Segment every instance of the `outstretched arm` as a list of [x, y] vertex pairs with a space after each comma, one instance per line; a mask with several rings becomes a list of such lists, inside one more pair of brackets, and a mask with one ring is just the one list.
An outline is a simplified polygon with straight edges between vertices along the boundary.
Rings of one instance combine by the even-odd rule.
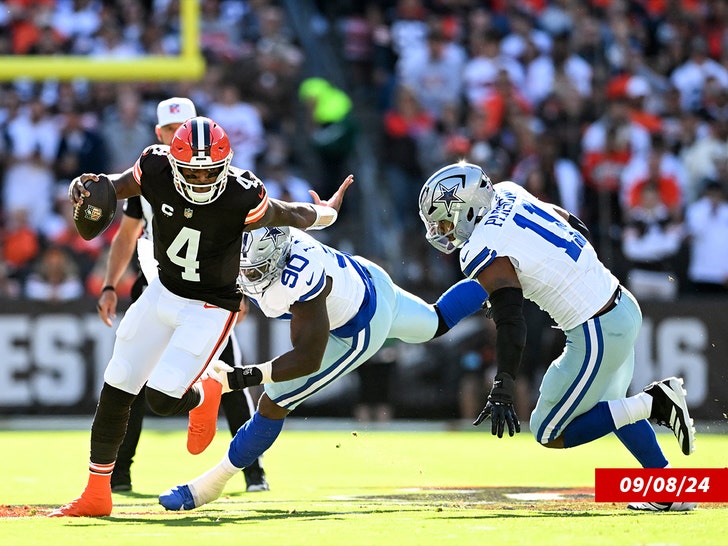
[[330, 325], [326, 303], [326, 299], [331, 290], [332, 282], [328, 277], [325, 289], [314, 299], [304, 302], [296, 302], [290, 308], [291, 315], [290, 330], [292, 349], [267, 362], [235, 369], [215, 363], [215, 369], [220, 375], [224, 393], [230, 390], [238, 390], [263, 383], [287, 381], [308, 375], [317, 371], [320, 367], [328, 341], [330, 330]]
[[246, 231], [266, 226], [290, 226], [302, 229], [322, 229], [331, 225], [335, 222], [342, 204], [344, 195], [349, 186], [353, 183], [354, 177], [350, 174], [342, 183], [338, 189], [328, 201], [321, 200], [316, 192], [312, 190], [310, 192], [315, 204], [295, 202], [288, 202], [270, 198], [268, 209], [262, 219], [246, 226]]

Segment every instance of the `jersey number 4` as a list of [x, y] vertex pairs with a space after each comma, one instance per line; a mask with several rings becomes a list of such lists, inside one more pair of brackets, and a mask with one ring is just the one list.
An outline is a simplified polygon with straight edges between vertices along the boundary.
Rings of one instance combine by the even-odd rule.
[[193, 282], [199, 282], [200, 278], [199, 271], [199, 266], [200, 262], [197, 258], [200, 242], [200, 231], [183, 227], [167, 249], [166, 254], [170, 261], [176, 265], [182, 268], [182, 279]]

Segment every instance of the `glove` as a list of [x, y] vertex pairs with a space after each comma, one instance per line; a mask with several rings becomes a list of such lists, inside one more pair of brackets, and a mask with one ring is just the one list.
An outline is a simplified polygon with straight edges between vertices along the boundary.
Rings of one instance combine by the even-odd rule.
[[515, 432], [520, 433], [521, 428], [515, 411], [514, 404], [515, 382], [512, 376], [505, 372], [499, 372], [495, 377], [492, 389], [485, 407], [473, 423], [476, 426], [488, 418], [491, 418], [492, 424], [492, 434], [502, 438], [506, 423], [508, 427], [509, 436], [513, 436]]
[[228, 379], [228, 372], [233, 372], [234, 368], [230, 366], [226, 363], [220, 360], [215, 360], [209, 364], [205, 371], [205, 374], [213, 378], [222, 384], [222, 393], [224, 394], [232, 391]]

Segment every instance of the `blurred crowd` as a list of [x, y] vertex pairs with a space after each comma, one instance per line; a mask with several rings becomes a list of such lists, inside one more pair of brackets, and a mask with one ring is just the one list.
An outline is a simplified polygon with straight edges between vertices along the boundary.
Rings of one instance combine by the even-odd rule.
[[[619, 1], [527, 0], [504, 2], [400, 0], [352, 4], [341, 20], [343, 52], [356, 67], [354, 82], [367, 87], [380, 117], [380, 171], [398, 210], [399, 231], [409, 244], [418, 245], [408, 235], [421, 227], [414, 206], [423, 180], [441, 165], [463, 158], [481, 165], [494, 181], [513, 180], [546, 200], [560, 204], [585, 220], [602, 260], [642, 299], [672, 300], [684, 294], [727, 293], [728, 282], [728, 1]], [[424, 244], [405, 269], [409, 277], [421, 276], [424, 285], [442, 282], [443, 269], [432, 265], [433, 256]], [[451, 263], [455, 278], [458, 268], [454, 258]]]
[[[273, 0], [201, 0], [201, 47], [209, 68], [201, 81], [120, 83], [86, 81], [22, 80], [0, 83], [0, 246], [0, 296], [59, 300], [97, 294], [113, 226], [99, 240], [85, 241], [75, 234], [66, 192], [69, 179], [83, 172], [119, 172], [131, 166], [145, 146], [153, 143], [156, 102], [171, 96], [190, 96], [200, 113], [218, 121], [230, 135], [236, 166], [253, 169], [277, 198], [307, 200], [309, 188], [326, 197], [347, 171], [357, 172], [352, 160], [357, 137], [374, 141], [378, 190], [389, 205], [387, 243], [398, 259], [387, 265], [400, 284], [412, 290], [437, 290], [461, 277], [456, 260], [427, 248], [416, 206], [419, 189], [429, 174], [444, 164], [463, 158], [482, 165], [493, 181], [512, 180], [582, 217], [603, 260], [641, 299], [674, 300], [685, 295], [728, 292], [728, 0], [369, 0], [313, 1], [322, 15], [309, 23], [309, 31], [332, 41], [345, 69], [346, 83], [341, 90], [306, 69], [307, 54], [294, 33], [285, 3]], [[179, 0], [0, 0], [0, 55], [84, 55], [123, 58], [149, 54], [177, 55], [180, 49]], [[342, 217], [359, 214], [354, 193]]]

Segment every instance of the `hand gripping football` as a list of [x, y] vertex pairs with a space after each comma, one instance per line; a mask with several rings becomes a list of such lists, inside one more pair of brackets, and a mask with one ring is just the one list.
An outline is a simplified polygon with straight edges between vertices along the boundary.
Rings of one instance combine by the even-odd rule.
[[84, 197], [83, 203], [75, 206], [73, 217], [76, 228], [83, 239], [90, 240], [96, 237], [105, 231], [113, 221], [116, 212], [117, 200], [115, 189], [110, 180], [104, 175], [99, 175], [98, 183], [91, 180], [85, 181], [84, 186], [90, 193], [89, 197]]

